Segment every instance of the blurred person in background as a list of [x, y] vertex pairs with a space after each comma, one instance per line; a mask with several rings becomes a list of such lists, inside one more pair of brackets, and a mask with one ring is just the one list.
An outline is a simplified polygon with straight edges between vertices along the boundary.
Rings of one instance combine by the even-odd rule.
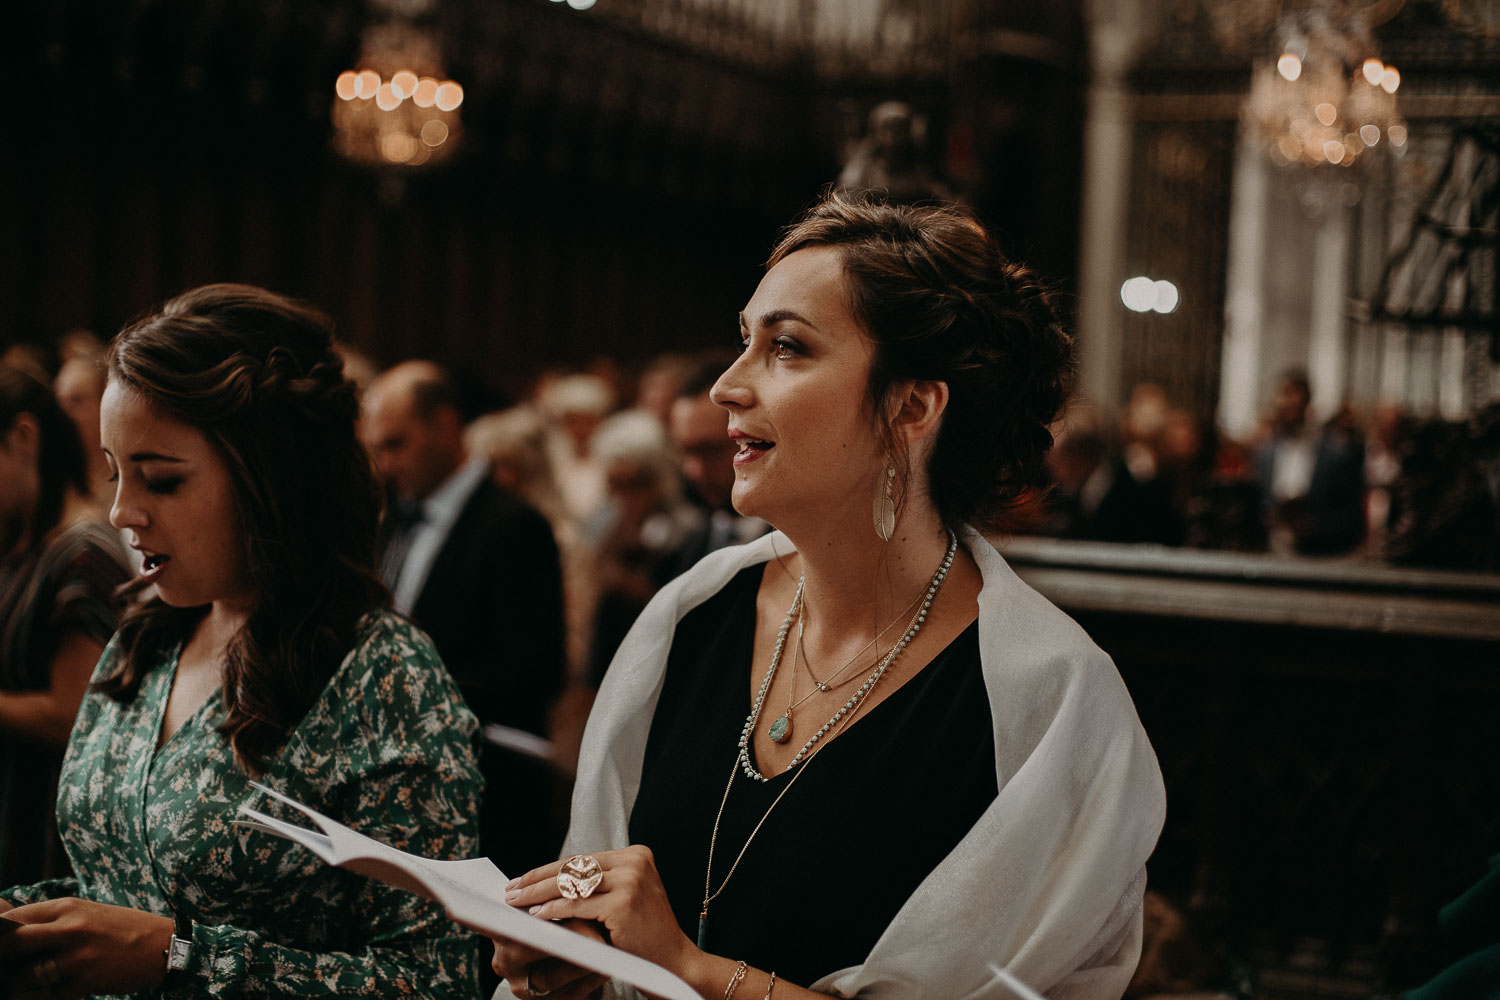
[[739, 447], [728, 436], [728, 413], [712, 401], [710, 391], [720, 376], [734, 362], [734, 355], [715, 355], [702, 358], [682, 384], [670, 410], [668, 427], [682, 473], [692, 496], [707, 512], [703, 524], [689, 535], [682, 544], [673, 575], [685, 571], [705, 555], [727, 545], [745, 543], [771, 530], [763, 520], [738, 514], [731, 503], [735, 476], [733, 458]]
[[1270, 435], [1256, 457], [1256, 471], [1272, 552], [1318, 555], [1342, 554], [1351, 550], [1364, 538], [1365, 521], [1364, 472], [1364, 442], [1349, 420], [1333, 419], [1320, 429], [1309, 420], [1310, 386], [1305, 373], [1292, 371], [1283, 376], [1275, 394]]
[[[380, 475], [394, 498], [385, 520], [381, 575], [392, 591], [394, 609], [410, 617], [428, 634], [481, 725], [496, 723], [545, 737], [549, 709], [564, 685], [563, 606], [560, 558], [549, 524], [540, 513], [493, 481], [488, 460], [467, 450], [457, 387], [450, 373], [430, 361], [408, 361], [391, 368], [371, 383], [362, 400], [361, 431]], [[529, 794], [551, 795], [546, 773], [486, 748], [479, 760], [487, 785], [481, 822], [481, 847], [503, 868], [554, 850], [560, 833], [543, 822], [500, 827], [501, 800], [523, 785]]]
[[56, 368], [48, 348], [36, 343], [23, 341], [12, 344], [0, 353], [0, 366], [22, 371], [45, 384], [50, 384]]
[[585, 524], [600, 511], [605, 501], [604, 472], [601, 464], [592, 454], [592, 439], [601, 423], [614, 407], [615, 396], [608, 382], [598, 376], [589, 374], [570, 374], [551, 379], [539, 391], [536, 401], [538, 409], [550, 423], [549, 450], [553, 468], [567, 513], [578, 522]]
[[1391, 514], [1381, 554], [1395, 564], [1461, 570], [1500, 570], [1500, 403], [1494, 403], [1474, 415], [1466, 424], [1439, 420], [1407, 420], [1398, 436], [1399, 471], [1389, 488]]
[[1112, 482], [1113, 472], [1108, 462], [1108, 449], [1105, 437], [1090, 409], [1073, 399], [1051, 429], [1055, 444], [1046, 454], [1045, 465], [1049, 486], [1045, 504], [1045, 517], [1036, 529], [1038, 534], [1054, 537], [1082, 539], [1092, 538], [1094, 518], [1099, 504]]
[[577, 543], [579, 526], [569, 515], [556, 480], [547, 445], [548, 437], [546, 421], [531, 408], [520, 406], [479, 416], [464, 431], [466, 451], [488, 463], [490, 476], [498, 486], [520, 498], [548, 520], [560, 549], [565, 551]]
[[1173, 485], [1166, 474], [1160, 449], [1170, 407], [1166, 392], [1155, 383], [1140, 383], [1134, 387], [1122, 420], [1122, 445], [1118, 457], [1107, 465], [1109, 480], [1095, 511], [1091, 533], [1093, 538], [1106, 541], [1179, 545], [1183, 539], [1183, 522], [1173, 506]]
[[[54, 819], [58, 775], [65, 745], [90, 677], [117, 622], [116, 589], [131, 577], [119, 536], [103, 519], [103, 507], [92, 498], [83, 449], [74, 425], [45, 386], [23, 372], [0, 367], [0, 886], [58, 877], [69, 871]], [[96, 409], [93, 440], [99, 441]]]
[[652, 596], [675, 575], [682, 546], [702, 524], [703, 514], [686, 503], [673, 450], [660, 423], [649, 413], [633, 410], [614, 415], [602, 424], [594, 439], [594, 453], [605, 470], [609, 501], [604, 515], [589, 542], [589, 575], [593, 591], [587, 679], [596, 688], [621, 640]]
[[674, 352], [668, 352], [655, 356], [638, 376], [632, 408], [650, 413], [664, 426], [668, 424], [673, 403], [680, 393], [683, 383], [692, 373], [696, 365], [690, 357]]
[[100, 445], [100, 406], [106, 382], [103, 345], [85, 331], [74, 331], [66, 341], [63, 360], [53, 385], [58, 401], [78, 430], [88, 468], [91, 490], [95, 496], [107, 496], [110, 473], [106, 459]]
[[562, 576], [566, 629], [566, 672], [569, 683], [552, 710], [547, 730], [556, 749], [555, 765], [564, 773], [571, 773], [579, 735], [592, 698], [592, 689], [584, 681], [583, 664], [587, 656], [589, 628], [583, 620], [590, 595], [587, 577], [587, 553], [582, 545], [581, 524], [568, 512], [554, 474], [549, 448], [547, 422], [531, 406], [518, 406], [503, 411], [481, 415], [464, 432], [469, 453], [487, 460], [491, 477], [500, 488], [519, 497], [548, 519], [559, 551]]
[[1370, 551], [1378, 555], [1384, 551], [1387, 533], [1392, 515], [1392, 489], [1400, 473], [1402, 435], [1408, 424], [1401, 408], [1395, 404], [1385, 403], [1376, 407], [1369, 423], [1365, 460], [1367, 543]]

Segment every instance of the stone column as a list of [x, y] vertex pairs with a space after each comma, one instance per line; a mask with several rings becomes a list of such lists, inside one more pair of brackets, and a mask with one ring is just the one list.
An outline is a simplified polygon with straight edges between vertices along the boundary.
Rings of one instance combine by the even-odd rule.
[[1237, 147], [1231, 202], [1224, 335], [1221, 357], [1221, 380], [1217, 421], [1221, 430], [1235, 439], [1246, 440], [1255, 432], [1259, 404], [1260, 368], [1262, 357], [1264, 258], [1267, 235], [1267, 169], [1262, 155], [1242, 132]]
[[1118, 292], [1124, 278], [1134, 126], [1127, 75], [1145, 39], [1144, 25], [1155, 13], [1153, 0], [1092, 0], [1085, 6], [1089, 29], [1092, 79], [1088, 93], [1084, 141], [1084, 169], [1078, 324], [1080, 344], [1080, 394], [1102, 419], [1111, 419], [1120, 409], [1122, 390], [1122, 305]]

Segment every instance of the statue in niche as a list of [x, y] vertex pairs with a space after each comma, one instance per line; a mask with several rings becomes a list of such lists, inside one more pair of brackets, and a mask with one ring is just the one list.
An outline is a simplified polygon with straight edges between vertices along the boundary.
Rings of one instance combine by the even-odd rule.
[[878, 104], [870, 113], [867, 134], [859, 143], [845, 165], [839, 179], [839, 187], [853, 192], [872, 191], [884, 192], [892, 202], [912, 202], [926, 199], [953, 200], [954, 194], [931, 170], [926, 161], [924, 146], [926, 123], [904, 102], [889, 101]]

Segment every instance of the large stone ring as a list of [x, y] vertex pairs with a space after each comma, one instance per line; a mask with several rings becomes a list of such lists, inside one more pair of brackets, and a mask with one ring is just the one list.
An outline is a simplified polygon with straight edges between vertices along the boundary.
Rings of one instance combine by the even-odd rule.
[[55, 962], [50, 956], [40, 960], [32, 965], [32, 974], [38, 986], [48, 989], [59, 984], [63, 981], [63, 977]]
[[540, 990], [534, 986], [532, 975], [529, 971], [526, 978], [526, 988], [527, 992], [531, 998], [542, 998], [550, 995], [555, 990]]
[[583, 899], [592, 894], [602, 881], [604, 871], [596, 858], [591, 855], [575, 855], [564, 861], [556, 878], [558, 889], [563, 896], [571, 900]]

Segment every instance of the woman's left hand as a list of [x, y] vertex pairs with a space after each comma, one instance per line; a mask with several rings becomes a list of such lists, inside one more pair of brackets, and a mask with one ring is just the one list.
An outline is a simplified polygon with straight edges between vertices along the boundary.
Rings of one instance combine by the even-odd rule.
[[649, 848], [637, 845], [620, 850], [600, 852], [593, 855], [603, 870], [602, 882], [586, 898], [574, 899], [563, 898], [556, 883], [563, 861], [527, 872], [507, 894], [506, 901], [514, 906], [525, 906], [533, 915], [547, 920], [580, 919], [595, 921], [603, 926], [611, 945], [654, 962], [692, 983], [691, 970], [704, 956], [678, 925]]
[[171, 919], [142, 911], [72, 898], [63, 898], [21, 906], [7, 912], [5, 917], [25, 925], [0, 939], [0, 956], [12, 970], [6, 984], [14, 994], [24, 996], [34, 991], [61, 1000], [91, 995], [131, 993], [159, 988], [165, 977], [164, 956], [175, 928]]

